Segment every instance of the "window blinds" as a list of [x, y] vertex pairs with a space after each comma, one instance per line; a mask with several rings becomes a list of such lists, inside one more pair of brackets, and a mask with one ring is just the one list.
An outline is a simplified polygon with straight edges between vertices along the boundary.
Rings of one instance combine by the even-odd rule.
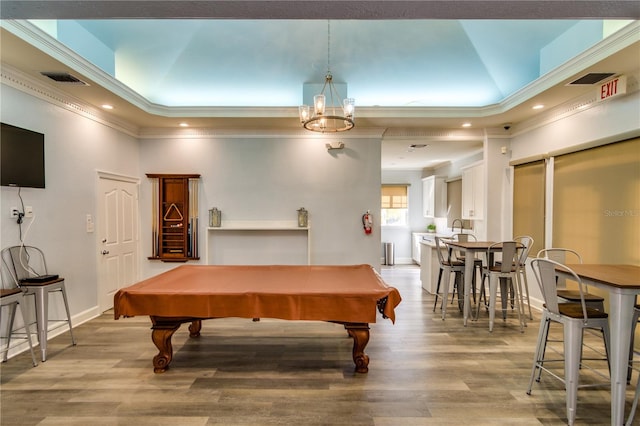
[[553, 246], [572, 248], [581, 253], [584, 263], [607, 263], [640, 264], [640, 138], [629, 140], [560, 156], [554, 159], [553, 228]]
[[514, 166], [513, 222], [513, 237], [525, 235], [531, 236], [534, 241], [533, 247], [531, 249], [529, 255], [534, 257], [539, 250], [544, 248], [545, 218], [545, 160], [531, 162]]
[[407, 199], [408, 185], [383, 185], [381, 191], [381, 205], [382, 209], [404, 209], [408, 208]]

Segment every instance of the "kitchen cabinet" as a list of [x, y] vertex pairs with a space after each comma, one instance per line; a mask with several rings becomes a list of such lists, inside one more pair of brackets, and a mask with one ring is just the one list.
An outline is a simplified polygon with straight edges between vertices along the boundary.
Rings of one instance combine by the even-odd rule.
[[445, 177], [439, 176], [430, 176], [422, 179], [423, 187], [423, 215], [426, 217], [446, 217], [447, 209], [447, 193]]
[[462, 170], [462, 219], [475, 220], [480, 220], [484, 219], [484, 202], [485, 198], [484, 175], [484, 164], [477, 164]]
[[429, 233], [412, 233], [412, 259], [416, 264], [421, 265], [421, 257], [422, 241], [425, 235], [433, 235]]
[[[437, 285], [440, 268], [439, 255], [438, 257], [437, 249], [434, 242], [429, 242], [425, 240], [421, 243], [422, 247], [421, 252], [421, 261], [420, 276], [422, 288], [431, 294], [437, 294]], [[439, 250], [446, 250], [444, 247]]]

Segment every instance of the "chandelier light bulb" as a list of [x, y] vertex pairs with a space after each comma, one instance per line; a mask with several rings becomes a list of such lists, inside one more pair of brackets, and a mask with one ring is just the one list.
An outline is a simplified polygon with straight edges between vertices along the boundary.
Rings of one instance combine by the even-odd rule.
[[300, 106], [299, 107], [299, 114], [301, 123], [304, 123], [309, 120], [310, 116], [310, 109], [308, 105], [302, 105]]
[[354, 112], [354, 108], [355, 100], [352, 98], [345, 98], [343, 101], [343, 109], [344, 113], [347, 118], [353, 118]]
[[320, 116], [318, 115], [323, 115], [325, 111], [325, 96], [324, 94], [314, 95], [314, 101], [315, 115]]

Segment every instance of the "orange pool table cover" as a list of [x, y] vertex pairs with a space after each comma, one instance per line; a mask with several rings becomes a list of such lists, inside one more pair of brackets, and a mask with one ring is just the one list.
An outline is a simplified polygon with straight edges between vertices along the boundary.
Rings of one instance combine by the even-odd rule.
[[371, 323], [375, 323], [379, 300], [387, 299], [381, 312], [395, 323], [394, 308], [402, 301], [398, 289], [388, 286], [370, 265], [303, 266], [283, 265], [218, 266], [214, 265], [183, 265], [120, 290], [114, 296], [114, 318], [144, 315], [163, 317], [220, 318], [229, 317], [254, 318], [273, 318], [289, 320], [308, 320]]

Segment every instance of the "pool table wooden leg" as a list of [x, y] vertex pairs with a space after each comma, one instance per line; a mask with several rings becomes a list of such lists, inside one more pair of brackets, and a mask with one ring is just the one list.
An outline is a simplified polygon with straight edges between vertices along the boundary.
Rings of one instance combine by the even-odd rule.
[[369, 357], [363, 352], [369, 340], [369, 325], [366, 323], [345, 323], [344, 326], [348, 333], [353, 339], [353, 359], [356, 366], [355, 371], [359, 373], [367, 373], [368, 371]]
[[163, 373], [168, 369], [172, 359], [173, 352], [171, 340], [173, 335], [183, 323], [190, 322], [189, 328], [189, 334], [191, 338], [199, 337], [202, 325], [201, 319], [186, 318], [182, 317], [172, 318], [155, 317], [151, 317], [152, 325], [152, 340], [160, 352], [153, 358], [154, 373]]
[[188, 328], [190, 333], [189, 336], [193, 338], [198, 336], [199, 338], [202, 325], [202, 321], [200, 320], [194, 320]]
[[172, 336], [180, 326], [182, 322], [155, 317], [151, 317], [152, 324], [152, 340], [160, 352], [153, 358], [154, 373], [162, 373], [167, 370], [172, 359], [173, 352], [171, 340]]

